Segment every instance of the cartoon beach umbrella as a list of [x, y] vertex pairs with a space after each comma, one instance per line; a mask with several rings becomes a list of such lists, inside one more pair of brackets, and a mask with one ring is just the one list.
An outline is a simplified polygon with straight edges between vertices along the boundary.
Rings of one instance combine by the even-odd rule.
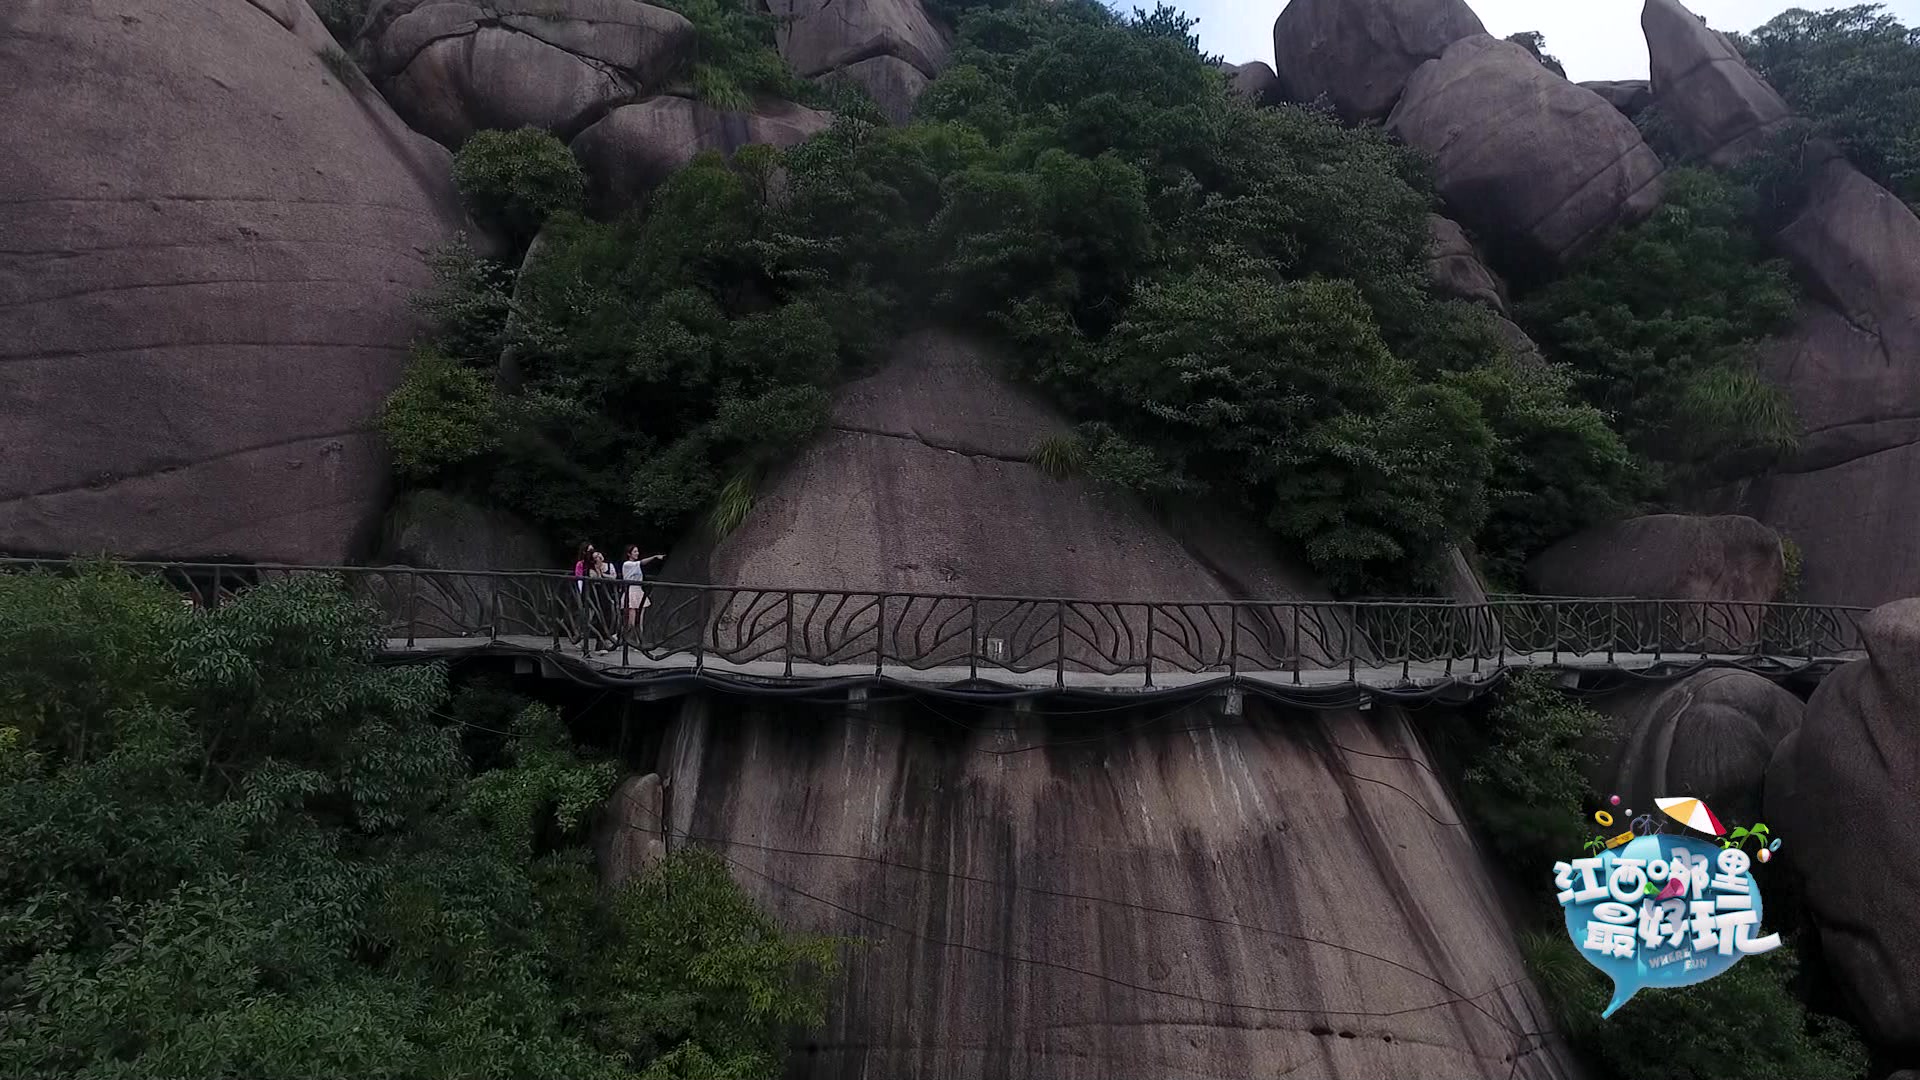
[[1692, 829], [1717, 835], [1725, 834], [1724, 827], [1703, 801], [1695, 798], [1656, 798], [1656, 805], [1664, 813]]

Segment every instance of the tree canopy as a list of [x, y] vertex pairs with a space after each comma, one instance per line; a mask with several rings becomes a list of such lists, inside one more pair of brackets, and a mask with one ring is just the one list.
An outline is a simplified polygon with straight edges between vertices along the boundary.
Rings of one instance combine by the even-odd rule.
[[[431, 305], [441, 326], [387, 412], [402, 467], [421, 482], [458, 482], [559, 531], [645, 528], [665, 538], [752, 480], [820, 427], [828, 390], [912, 322], [931, 318], [998, 328], [1023, 376], [1046, 389], [1076, 423], [1090, 472], [1154, 498], [1177, 493], [1231, 506], [1301, 552], [1339, 589], [1409, 588], [1448, 543], [1562, 535], [1633, 497], [1632, 465], [1605, 421], [1558, 376], [1519, 369], [1482, 310], [1429, 295], [1425, 265], [1432, 193], [1421, 162], [1380, 135], [1303, 108], [1258, 109], [1232, 98], [1183, 17], [1167, 6], [1121, 18], [1094, 2], [965, 5], [952, 65], [923, 93], [913, 124], [892, 129], [855, 114], [796, 149], [704, 158], [665, 183], [643, 209], [606, 223], [559, 211], [519, 274], [474, 258], [450, 259]], [[1544, 441], [1562, 448], [1550, 463], [1527, 460], [1524, 449]], [[1545, 487], [1549, 500], [1526, 507], [1508, 493]]]
[[1816, 132], [1837, 140], [1854, 164], [1911, 204], [1920, 205], [1920, 28], [1907, 28], [1877, 3], [1817, 11], [1793, 8], [1736, 40], [1744, 56], [1797, 111], [1813, 121]]
[[474, 687], [452, 696], [443, 667], [377, 665], [378, 618], [322, 577], [264, 586], [212, 611], [186, 609], [172, 589], [116, 570], [96, 569], [77, 575], [0, 573], [0, 1075], [95, 1078], [308, 1077], [772, 1078], [780, 1074], [790, 1029], [821, 1022], [837, 955], [833, 942], [783, 933], [733, 885], [717, 855], [678, 854], [620, 892], [601, 897], [583, 841], [591, 812], [617, 779], [613, 764], [580, 756], [552, 709]]

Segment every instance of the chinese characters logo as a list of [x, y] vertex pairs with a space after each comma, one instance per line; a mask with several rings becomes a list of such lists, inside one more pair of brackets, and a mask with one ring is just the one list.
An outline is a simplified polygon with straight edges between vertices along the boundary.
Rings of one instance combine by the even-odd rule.
[[[1569, 934], [1585, 959], [1612, 979], [1615, 993], [1601, 1016], [1609, 1017], [1643, 987], [1676, 987], [1701, 982], [1723, 973], [1742, 957], [1768, 952], [1780, 946], [1779, 934], [1761, 935], [1763, 908], [1759, 888], [1749, 872], [1754, 860], [1744, 849], [1747, 839], [1760, 839], [1763, 862], [1780, 844], [1765, 845], [1765, 825], [1727, 833], [1699, 801], [1660, 799], [1662, 812], [1690, 826], [1716, 834], [1714, 841], [1683, 834], [1666, 835], [1651, 816], [1634, 819], [1632, 831], [1588, 846], [1599, 854], [1554, 864], [1554, 879]], [[1603, 827], [1612, 825], [1612, 816], [1603, 810], [1594, 817]]]

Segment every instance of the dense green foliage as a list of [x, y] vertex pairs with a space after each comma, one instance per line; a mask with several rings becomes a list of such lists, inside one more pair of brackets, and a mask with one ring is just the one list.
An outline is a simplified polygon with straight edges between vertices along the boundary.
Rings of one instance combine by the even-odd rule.
[[614, 896], [599, 896], [582, 841], [590, 812], [616, 779], [612, 764], [581, 759], [550, 709], [471, 692], [451, 700], [440, 666], [376, 666], [377, 620], [326, 579], [263, 586], [211, 612], [189, 609], [166, 587], [112, 570], [72, 577], [0, 574], [0, 1075], [131, 1078], [138, 1077], [777, 1077], [790, 1028], [821, 1021], [834, 944], [781, 934], [732, 884], [715, 856], [678, 855]]
[[466, 205], [477, 221], [524, 248], [549, 216], [582, 208], [585, 178], [573, 154], [562, 143], [539, 129], [528, 127], [513, 131], [482, 131], [472, 135], [455, 160], [454, 179]]
[[1490, 843], [1517, 866], [1547, 866], [1578, 851], [1590, 833], [1584, 826], [1586, 808], [1593, 800], [1585, 771], [1590, 762], [1590, 742], [1606, 731], [1606, 719], [1558, 691], [1548, 676], [1529, 673], [1513, 677], [1488, 715], [1477, 745], [1469, 751], [1465, 773], [1465, 804]]
[[1785, 12], [1737, 41], [1745, 57], [1797, 111], [1813, 120], [1813, 130], [1840, 143], [1851, 162], [1910, 203], [1920, 205], [1920, 28], [1907, 28], [1877, 3], [1815, 12], [1797, 8]]
[[[1484, 312], [1428, 295], [1425, 263], [1430, 192], [1419, 162], [1375, 131], [1346, 129], [1326, 115], [1293, 108], [1259, 110], [1232, 100], [1181, 16], [1166, 7], [1123, 20], [1094, 3], [967, 5], [952, 65], [922, 96], [916, 123], [894, 130], [852, 116], [795, 150], [703, 159], [658, 190], [644, 211], [607, 224], [560, 213], [518, 282], [503, 268], [449, 259], [433, 307], [442, 327], [387, 423], [411, 476], [465, 484], [561, 532], [650, 530], [664, 539], [728, 492], [730, 521], [755, 477], [819, 426], [827, 390], [909, 323], [929, 318], [998, 327], [1015, 351], [1017, 373], [1046, 388], [1078, 424], [1086, 473], [1154, 497], [1177, 494], [1237, 505], [1347, 591], [1411, 584], [1443, 544], [1476, 538], [1538, 544], [1615, 510], [1637, 494], [1631, 464], [1600, 414], [1574, 399], [1566, 380], [1513, 366]], [[445, 362], [490, 371], [507, 354], [506, 392], [486, 403]]]
[[718, 108], [735, 109], [750, 105], [754, 96], [764, 94], [805, 101], [813, 98], [812, 84], [795, 76], [776, 50], [776, 19], [753, 5], [730, 0], [657, 0], [656, 5], [682, 14], [695, 26], [691, 78], [696, 96]]
[[1632, 448], [1681, 479], [1741, 451], [1786, 449], [1794, 443], [1797, 427], [1784, 396], [1757, 376], [1752, 355], [1760, 339], [1783, 328], [1791, 317], [1794, 297], [1784, 263], [1767, 258], [1750, 225], [1752, 192], [1722, 176], [1694, 168], [1669, 172], [1667, 198], [1649, 220], [1611, 236], [1575, 270], [1529, 297], [1520, 307], [1520, 320], [1550, 356], [1573, 367], [1588, 398], [1609, 412]]
[[1856, 1033], [1846, 1023], [1809, 1011], [1789, 989], [1799, 964], [1791, 945], [1744, 960], [1713, 980], [1680, 988], [1644, 989], [1610, 1018], [1599, 1019], [1613, 992], [1605, 976], [1582, 959], [1564, 932], [1551, 930], [1527, 935], [1522, 946], [1529, 969], [1572, 1043], [1603, 1080], [1856, 1080], [1866, 1074], [1867, 1055]]

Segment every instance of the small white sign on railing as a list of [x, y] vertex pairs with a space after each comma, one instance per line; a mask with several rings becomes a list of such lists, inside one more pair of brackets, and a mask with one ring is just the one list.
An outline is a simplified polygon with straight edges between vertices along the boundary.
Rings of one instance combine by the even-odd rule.
[[990, 637], [984, 640], [984, 659], [993, 662], [1006, 662], [1006, 644], [1004, 638]]

